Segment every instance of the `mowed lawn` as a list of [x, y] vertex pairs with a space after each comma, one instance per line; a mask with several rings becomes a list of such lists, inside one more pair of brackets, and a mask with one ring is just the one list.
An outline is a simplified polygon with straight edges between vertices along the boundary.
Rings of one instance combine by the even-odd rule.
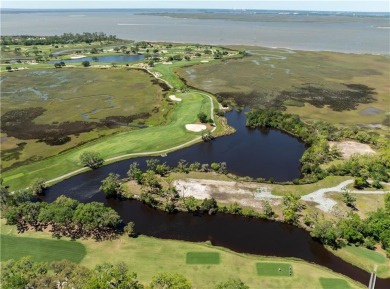
[[320, 278], [320, 281], [323, 289], [349, 289], [350, 287], [348, 283], [344, 280], [340, 279], [326, 278]]
[[377, 268], [377, 272], [376, 273], [378, 277], [383, 278], [390, 278], [390, 259], [385, 257], [384, 253], [380, 253], [376, 251], [370, 250], [363, 247], [347, 246], [337, 250], [332, 250], [332, 253], [355, 265], [360, 267], [367, 271], [371, 272], [376, 264]]
[[128, 132], [120, 133], [113, 136], [105, 137], [78, 147], [53, 157], [14, 169], [7, 171], [2, 174], [5, 184], [9, 185], [11, 190], [20, 189], [28, 186], [33, 179], [41, 177], [47, 180], [60, 176], [82, 167], [78, 158], [82, 152], [91, 150], [99, 152], [104, 158], [119, 156], [124, 154], [128, 154], [152, 151], [157, 151], [171, 148], [193, 140], [202, 134], [192, 132], [185, 130], [185, 124], [197, 122], [197, 114], [202, 111], [209, 115], [210, 113], [210, 101], [208, 97], [193, 92], [189, 93], [176, 94], [178, 97], [182, 98], [182, 102], [175, 103], [176, 107], [172, 113], [167, 125], [151, 127]]
[[34, 261], [43, 261], [47, 262], [56, 261], [64, 259], [67, 259], [78, 264], [86, 256], [86, 249], [84, 245], [78, 242], [64, 240], [33, 238], [29, 238], [5, 235], [0, 235], [1, 247], [1, 261], [12, 259], [18, 259], [25, 256], [31, 256]]
[[262, 263], [257, 263], [256, 266], [257, 274], [260, 276], [292, 276], [293, 274], [292, 268], [291, 264], [287, 263], [280, 263], [260, 262]]
[[220, 262], [220, 254], [217, 252], [188, 252], [186, 255], [186, 264], [219, 264]]
[[[115, 263], [124, 262], [129, 266], [129, 270], [136, 272], [140, 281], [144, 284], [149, 284], [153, 276], [162, 272], [177, 272], [182, 274], [190, 280], [194, 288], [200, 288], [205, 289], [214, 288], [216, 284], [229, 278], [239, 278], [251, 288], [265, 288], [269, 289], [296, 288], [323, 289], [319, 278], [338, 279], [346, 280], [351, 289], [364, 288], [362, 285], [322, 267], [301, 261], [289, 259], [248, 255], [236, 253], [226, 249], [209, 245], [205, 243], [198, 243], [170, 240], [165, 240], [148, 237], [142, 235], [137, 238], [130, 238], [122, 235], [118, 240], [96, 242], [92, 240], [80, 240], [76, 242], [85, 245], [86, 253], [80, 264], [90, 268], [105, 262]], [[61, 241], [53, 239], [49, 233], [43, 232], [27, 232], [23, 234], [18, 234], [13, 226], [4, 225], [4, 220], [1, 225], [3, 234], [18, 239], [25, 248], [32, 248], [32, 240], [48, 240], [62, 245], [66, 243], [75, 244], [75, 242], [65, 240]], [[293, 276], [289, 277], [267, 276], [258, 276], [256, 269], [256, 263], [287, 263], [293, 267]], [[198, 256], [214, 256], [219, 255], [220, 264], [187, 264], [188, 253], [194, 253]], [[26, 255], [31, 255], [34, 249], [26, 249]]]

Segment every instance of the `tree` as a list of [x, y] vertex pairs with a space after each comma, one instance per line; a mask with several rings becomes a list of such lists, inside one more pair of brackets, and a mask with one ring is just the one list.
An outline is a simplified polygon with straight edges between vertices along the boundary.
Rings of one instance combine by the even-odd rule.
[[340, 245], [340, 241], [341, 233], [340, 231], [332, 221], [328, 220], [320, 220], [314, 223], [314, 227], [310, 233], [310, 235], [314, 238], [318, 239], [322, 244], [328, 245], [334, 248], [338, 248]]
[[90, 202], [92, 203], [79, 204], [76, 209], [73, 216], [73, 221], [82, 232], [86, 236], [93, 236], [96, 240], [100, 240], [108, 238], [115, 233], [117, 228], [121, 222], [120, 218], [116, 211], [111, 208], [105, 207], [104, 204], [96, 202]]
[[133, 162], [130, 166], [128, 171], [127, 174], [130, 179], [133, 180], [137, 181], [137, 183], [141, 184], [143, 176], [142, 177], [142, 172], [139, 168], [139, 164], [137, 162]]
[[89, 67], [90, 66], [90, 62], [88, 61], [83, 61], [81, 64], [85, 67]]
[[93, 169], [100, 167], [103, 164], [104, 160], [98, 152], [92, 151], [84, 151], [80, 156], [80, 160], [83, 165], [84, 163], [84, 166], [87, 166]]
[[130, 237], [134, 237], [136, 236], [135, 229], [135, 223], [133, 222], [129, 222], [124, 228], [124, 232]]
[[369, 184], [367, 180], [367, 178], [363, 177], [356, 177], [354, 181], [354, 186], [355, 188], [360, 190], [365, 188], [369, 186]]
[[12, 67], [10, 66], [6, 66], [6, 69], [9, 73], [12, 69]]
[[200, 122], [203, 123], [207, 123], [208, 117], [207, 119], [207, 115], [203, 112], [199, 112], [197, 116]]
[[142, 184], [146, 186], [148, 192], [154, 192], [161, 187], [160, 183], [159, 183], [156, 175], [154, 171], [150, 170], [147, 170], [146, 172], [142, 174], [142, 180], [143, 180]]
[[122, 193], [120, 176], [118, 174], [110, 173], [109, 173], [108, 177], [103, 180], [102, 179], [101, 185], [99, 189], [105, 193], [106, 198], [113, 198], [121, 196]]
[[263, 213], [265, 214], [267, 218], [274, 218], [275, 214], [273, 210], [271, 205], [270, 205], [269, 201], [263, 201], [262, 205], [263, 209]]
[[249, 287], [243, 283], [240, 279], [230, 279], [227, 281], [218, 283], [215, 288], [216, 289], [249, 289]]
[[46, 185], [44, 179], [40, 178], [38, 178], [34, 180], [31, 186], [31, 190], [34, 196], [35, 195], [40, 195], [44, 194], [44, 189], [45, 191]]
[[209, 199], [205, 198], [207, 199], [204, 199], [200, 207], [202, 211], [206, 212], [211, 215], [212, 214], [214, 214], [218, 209], [217, 201], [213, 198]]
[[343, 202], [349, 207], [353, 209], [356, 209], [356, 197], [352, 196], [350, 192], [348, 190], [344, 190], [344, 192], [342, 194], [343, 198]]
[[147, 169], [150, 170], [154, 171], [155, 173], [156, 169], [156, 168], [160, 161], [158, 159], [154, 158], [151, 158], [146, 160]]
[[299, 201], [300, 197], [292, 194], [283, 197], [283, 212], [284, 220], [288, 223], [293, 224], [297, 224], [300, 216], [299, 212], [303, 210], [306, 206], [300, 202]]
[[92, 56], [92, 60], [95, 62], [96, 62], [100, 59], [96, 56]]
[[59, 63], [55, 63], [54, 66], [56, 68], [62, 68], [62, 65]]
[[184, 277], [183, 275], [176, 273], [161, 273], [153, 277], [152, 281], [150, 284], [150, 288], [153, 289], [189, 289], [193, 288], [189, 280]]
[[143, 289], [144, 287], [137, 280], [137, 275], [134, 273], [129, 273], [127, 265], [123, 263], [121, 263], [114, 265], [107, 263], [101, 265], [97, 265], [92, 273], [92, 276], [84, 286], [83, 289], [104, 289], [108, 288], [129, 289]]
[[197, 200], [192, 196], [189, 197], [184, 199], [184, 205], [187, 211], [190, 212], [194, 212], [198, 210], [199, 208], [197, 204]]

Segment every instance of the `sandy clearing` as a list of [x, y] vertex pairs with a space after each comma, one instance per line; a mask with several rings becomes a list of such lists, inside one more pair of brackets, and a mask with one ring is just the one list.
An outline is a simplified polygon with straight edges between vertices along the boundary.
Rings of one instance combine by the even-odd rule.
[[336, 146], [340, 151], [344, 159], [348, 159], [350, 157], [354, 154], [360, 154], [358, 155], [367, 154], [374, 154], [376, 153], [369, 145], [356, 142], [352, 141], [344, 141], [340, 142], [329, 142], [330, 147]]
[[179, 101], [179, 102], [183, 100], [180, 98], [178, 98], [174, 95], [170, 95], [169, 98], [174, 101]]
[[206, 129], [207, 128], [206, 125], [202, 124], [186, 124], [185, 126], [187, 130], [195, 132], [200, 132]]
[[203, 60], [199, 62], [203, 63], [208, 63], [210, 61], [206, 60]]
[[[328, 188], [323, 188], [301, 197], [301, 200], [318, 203], [317, 208], [325, 212], [330, 212], [336, 204], [338, 203], [326, 195], [328, 193], [335, 192], [339, 193], [343, 193], [346, 187], [355, 181], [351, 179], [345, 181], [334, 187]], [[388, 191], [370, 191], [352, 190], [347, 191], [353, 194], [386, 194]]]
[[279, 202], [280, 196], [272, 195], [270, 189], [267, 185], [261, 184], [262, 185], [251, 183], [241, 183], [233, 181], [224, 181], [200, 179], [183, 179], [179, 180], [175, 180], [173, 184], [181, 196], [186, 197], [192, 196], [197, 199], [214, 198], [218, 201], [233, 203], [236, 202], [244, 206], [248, 206], [258, 208], [262, 208], [263, 200], [267, 200], [275, 204]]

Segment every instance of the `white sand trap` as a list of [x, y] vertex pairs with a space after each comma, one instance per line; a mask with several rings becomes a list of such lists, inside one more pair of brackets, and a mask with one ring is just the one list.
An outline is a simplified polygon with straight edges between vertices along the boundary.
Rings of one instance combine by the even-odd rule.
[[186, 124], [185, 126], [187, 130], [195, 132], [199, 132], [205, 130], [207, 128], [206, 125], [202, 124]]
[[172, 62], [163, 62], [163, 64], [167, 65], [174, 64]]
[[180, 98], [178, 98], [174, 95], [170, 95], [169, 98], [174, 101], [179, 101], [179, 102], [183, 100]]
[[87, 57], [83, 55], [79, 55], [77, 56], [71, 56], [70, 59], [79, 59]]
[[201, 63], [208, 63], [210, 61], [206, 60], [202, 60]]

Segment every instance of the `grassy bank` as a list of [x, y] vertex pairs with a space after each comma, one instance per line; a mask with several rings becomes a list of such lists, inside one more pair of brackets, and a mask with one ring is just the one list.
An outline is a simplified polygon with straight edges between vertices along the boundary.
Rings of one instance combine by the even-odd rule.
[[331, 250], [332, 253], [340, 257], [348, 262], [365, 270], [369, 272], [373, 271], [375, 266], [377, 266], [377, 275], [381, 278], [390, 278], [390, 259], [386, 258], [385, 253], [371, 250], [367, 249], [363, 247], [349, 246], [336, 250]]
[[[320, 266], [293, 259], [255, 256], [235, 253], [229, 250], [209, 245], [205, 243], [197, 243], [169, 240], [163, 240], [142, 236], [134, 239], [123, 236], [121, 238], [111, 241], [96, 242], [91, 240], [81, 240], [76, 242], [85, 246], [87, 251], [86, 257], [79, 264], [92, 268], [97, 264], [109, 261], [110, 263], [124, 262], [128, 265], [130, 270], [137, 273], [140, 281], [145, 284], [149, 283], [155, 274], [172, 271], [181, 273], [191, 280], [194, 288], [213, 288], [215, 284], [230, 278], [239, 278], [251, 288], [265, 288], [269, 289], [290, 288], [301, 288], [322, 289], [320, 278], [329, 278], [345, 280], [351, 288], [365, 288], [349, 279]], [[258, 276], [256, 269], [257, 264], [273, 264], [276, 263], [287, 263], [292, 266], [294, 276], [282, 277]], [[29, 247], [31, 239], [46, 240], [53, 240], [48, 233], [37, 232], [28, 232], [22, 235], [17, 234], [13, 226], [2, 225], [3, 234], [23, 240], [23, 247]], [[218, 254], [220, 258], [220, 264], [186, 264], [186, 257], [188, 252], [196, 252], [200, 254]]]
[[200, 133], [189, 132], [185, 128], [185, 124], [194, 123], [197, 119], [197, 114], [202, 111], [209, 114], [210, 112], [210, 101], [207, 97], [194, 93], [183, 93], [178, 95], [183, 101], [175, 104], [176, 108], [171, 114], [167, 125], [151, 127], [134, 131], [119, 133], [115, 135], [101, 138], [97, 140], [78, 147], [56, 156], [21, 167], [4, 172], [2, 175], [6, 184], [11, 186], [11, 190], [19, 189], [27, 186], [34, 178], [43, 177], [47, 180], [60, 176], [82, 167], [79, 161], [79, 157], [82, 152], [88, 150], [98, 151], [105, 158], [119, 156], [123, 154], [127, 154], [162, 150], [177, 146], [196, 138]]

